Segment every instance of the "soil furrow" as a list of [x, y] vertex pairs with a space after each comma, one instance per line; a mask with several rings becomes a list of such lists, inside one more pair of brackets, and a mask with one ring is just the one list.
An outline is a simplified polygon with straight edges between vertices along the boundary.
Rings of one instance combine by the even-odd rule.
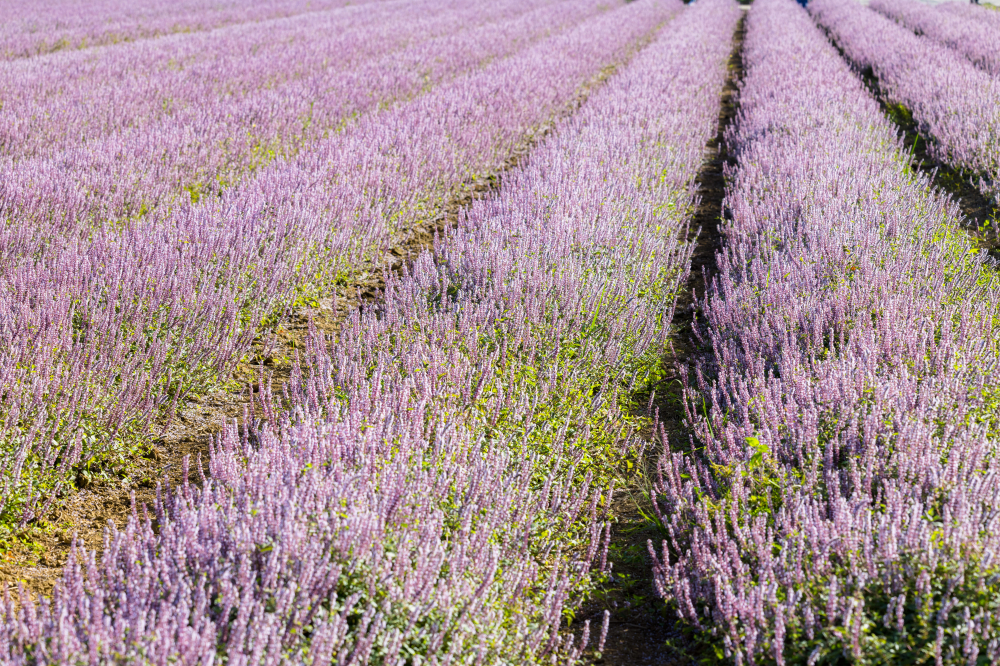
[[[697, 657], [684, 650], [685, 638], [675, 615], [658, 596], [653, 586], [647, 541], [659, 542], [662, 537], [649, 517], [652, 513], [647, 480], [637, 476], [615, 499], [616, 518], [609, 555], [612, 566], [612, 576], [578, 615], [577, 624], [589, 619], [593, 632], [600, 629], [604, 609], [611, 613], [610, 628], [604, 651], [599, 655], [590, 650], [591, 662], [615, 666], [662, 666], [694, 663]], [[671, 446], [686, 446], [690, 436], [685, 424], [681, 378], [683, 369], [693, 367], [699, 358], [711, 352], [697, 338], [699, 324], [697, 304], [716, 269], [716, 254], [721, 248], [720, 223], [724, 217], [725, 167], [731, 160], [725, 145], [724, 137], [738, 110], [738, 86], [743, 76], [742, 48], [746, 18], [744, 14], [737, 26], [728, 68], [729, 75], [723, 90], [717, 134], [706, 146], [706, 160], [697, 179], [699, 201], [689, 228], [689, 241], [694, 243], [691, 272], [684, 290], [678, 300], [673, 322], [675, 329], [671, 354], [663, 360], [664, 373], [649, 394], [637, 396], [636, 404], [653, 406], [655, 418]], [[655, 472], [655, 461], [661, 451], [653, 448], [644, 455], [646, 479]], [[657, 440], [653, 432], [645, 433], [648, 440]]]

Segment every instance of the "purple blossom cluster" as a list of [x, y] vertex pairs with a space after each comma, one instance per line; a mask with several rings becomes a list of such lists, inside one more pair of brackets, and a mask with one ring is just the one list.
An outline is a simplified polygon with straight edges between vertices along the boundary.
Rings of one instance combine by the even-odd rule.
[[[655, 500], [664, 540], [650, 544], [656, 586], [689, 624], [735, 664], [905, 663], [1000, 664], [1000, 621], [996, 607], [1000, 576], [1000, 277], [959, 228], [958, 207], [912, 167], [895, 127], [807, 14], [790, 0], [756, 0], [748, 17], [740, 109], [726, 140], [737, 164], [728, 172], [723, 249], [717, 254], [718, 270], [700, 304], [700, 336], [708, 352], [686, 379], [687, 420], [693, 432], [691, 443], [677, 442], [660, 458]], [[815, 0], [825, 17], [829, 0]]]
[[[227, 25], [261, 21], [359, 4], [353, 0], [251, 0], [241, 2], [234, 0], [102, 0], [95, 2], [80, 0], [3, 0], [0, 4], [0, 59], [17, 59], [55, 51], [77, 49], [104, 44], [112, 44], [170, 34], [209, 30]], [[384, 4], [399, 5], [403, 3], [392, 2]]]
[[[209, 663], [478, 664], [575, 663], [590, 637], [589, 623], [579, 637], [562, 633], [562, 619], [607, 566], [609, 485], [596, 458], [621, 456], [633, 443], [635, 427], [626, 408], [636, 383], [661, 362], [677, 294], [687, 275], [692, 246], [684, 240], [706, 142], [714, 135], [738, 7], [727, 0], [700, 0], [665, 27], [660, 36], [613, 76], [531, 153], [525, 165], [506, 173], [499, 194], [469, 206], [453, 229], [400, 275], [388, 275], [384, 303], [354, 313], [336, 340], [314, 334], [302, 365], [286, 386], [280, 412], [265, 380], [245, 430], [226, 429], [212, 447], [207, 478], [158, 495], [154, 518], [137, 509], [124, 531], [109, 527], [102, 559], [77, 548], [51, 600], [4, 602], [0, 623], [0, 659], [9, 664]], [[619, 33], [629, 23], [612, 18], [590, 24], [575, 53]]]
[[917, 33], [948, 46], [963, 55], [979, 67], [995, 76], [1000, 76], [1000, 28], [978, 15], [983, 12], [977, 12], [975, 17], [922, 3], [917, 0], [873, 0], [869, 6]]
[[[583, 11], [571, 9], [546, 16], [544, 8], [524, 14], [521, 34], [502, 31], [505, 48], [485, 38], [497, 58], [413, 97], [360, 115], [343, 130], [318, 139], [289, 159], [272, 161], [244, 183], [202, 201], [177, 206], [161, 215], [104, 225], [69, 215], [39, 220], [24, 214], [20, 203], [7, 209], [0, 237], [0, 275], [5, 287], [0, 302], [0, 372], [4, 483], [0, 504], [3, 520], [24, 521], [40, 514], [39, 505], [67, 469], [145, 427], [152, 417], [176, 404], [188, 391], [212, 385], [246, 355], [265, 318], [278, 312], [306, 288], [333, 280], [361, 259], [379, 253], [395, 231], [402, 229], [472, 177], [500, 169], [514, 149], [569, 102], [601, 69], [622, 59], [639, 40], [679, 9], [677, 2], [647, 2], [615, 6], [560, 32], [561, 18], [592, 14], [595, 3], [585, 0]], [[57, 172], [41, 187], [20, 192], [29, 200], [41, 191], [47, 198], [38, 202], [59, 209], [61, 181]], [[548, 28], [555, 34], [538, 41], [529, 37]], [[108, 198], [128, 195], [110, 184]]]
[[832, 37], [856, 67], [870, 70], [878, 79], [881, 93], [892, 103], [902, 105], [911, 113], [921, 134], [928, 139], [929, 153], [942, 162], [968, 172], [985, 195], [1000, 202], [1000, 79], [980, 69], [950, 48], [929, 37], [921, 37], [878, 13], [851, 0], [818, 0], [807, 5], [814, 18]]

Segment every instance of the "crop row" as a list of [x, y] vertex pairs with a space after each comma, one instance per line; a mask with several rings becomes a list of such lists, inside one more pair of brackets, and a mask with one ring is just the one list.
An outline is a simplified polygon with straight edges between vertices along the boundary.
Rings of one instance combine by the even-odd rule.
[[5, 353], [0, 370], [4, 463], [3, 517], [8, 523], [37, 516], [37, 503], [71, 466], [113, 448], [127, 447], [148, 422], [192, 390], [201, 391], [225, 377], [250, 346], [262, 323], [318, 281], [327, 284], [359, 258], [379, 253], [394, 232], [435, 207], [468, 178], [500, 169], [513, 151], [563, 107], [604, 68], [622, 59], [636, 43], [678, 9], [674, 3], [644, 2], [614, 8], [575, 27], [397, 105], [371, 113], [292, 160], [272, 162], [246, 184], [159, 219], [68, 232], [57, 225], [19, 224], [16, 216], [3, 227], [3, 296], [0, 302], [0, 335]]
[[[5, 607], [0, 630], [8, 663], [103, 663], [109, 659], [208, 664], [223, 654], [228, 663], [532, 663], [550, 658], [573, 662], [588, 639], [563, 636], [562, 620], [606, 570], [610, 471], [626, 457], [641, 421], [632, 415], [631, 393], [657, 372], [667, 340], [675, 298], [688, 273], [691, 245], [684, 241], [706, 142], [714, 135], [732, 35], [740, 10], [728, 0], [701, 0], [665, 27], [661, 36], [612, 77], [530, 154], [526, 164], [507, 173], [497, 195], [466, 208], [458, 225], [400, 276], [388, 275], [384, 303], [353, 314], [337, 340], [314, 336], [302, 371], [294, 374], [286, 395], [292, 411], [275, 412], [266, 381], [249, 430], [226, 429], [211, 452], [209, 479], [166, 492], [156, 506], [156, 523], [136, 514], [122, 533], [111, 529], [102, 561], [77, 550], [52, 600]], [[574, 53], [622, 32], [623, 17], [589, 25]], [[561, 77], [574, 70], [557, 61]]]
[[[131, 219], [163, 218], [182, 203], [217, 197], [227, 189], [248, 179], [274, 160], [308, 159], [314, 151], [329, 150], [351, 126], [353, 117], [409, 98], [494, 59], [511, 55], [540, 39], [572, 27], [598, 11], [598, 2], [562, 2], [536, 9], [522, 0], [494, 4], [491, 11], [465, 10], [424, 17], [431, 2], [416, 2], [389, 18], [376, 10], [365, 21], [340, 19], [345, 25], [288, 26], [296, 46], [251, 59], [259, 68], [239, 59], [249, 40], [242, 34], [219, 36], [212, 42], [219, 58], [206, 58], [199, 52], [197, 66], [167, 69], [161, 57], [146, 63], [124, 82], [103, 77], [61, 82], [58, 95], [47, 89], [39, 96], [37, 109], [13, 108], [10, 144], [22, 152], [39, 143], [37, 156], [14, 155], [0, 164], [0, 204], [11, 217], [41, 225], [56, 224], [65, 235], [67, 225], [88, 234], [91, 227]], [[129, 55], [114, 59], [117, 49], [109, 49], [106, 67], [118, 73]], [[288, 80], [272, 80], [296, 68], [302, 69]], [[113, 101], [124, 94], [127, 104]]]
[[[174, 33], [210, 30], [226, 25], [260, 21], [337, 8], [356, 3], [343, 0], [253, 0], [246, 2], [231, 0], [101, 0], [97, 2], [80, 2], [76, 0], [59, 0], [43, 3], [33, 2], [28, 8], [22, 0], [4, 0], [0, 5], [0, 59], [18, 59], [61, 50], [69, 50], [104, 44], [112, 44]], [[386, 5], [400, 5], [387, 1]]]
[[1000, 25], [995, 25], [979, 12], [975, 15], [960, 14], [940, 7], [933, 7], [914, 0], [874, 0], [869, 6], [917, 33], [941, 43], [959, 52], [975, 64], [994, 76], [1000, 76]]
[[[701, 335], [712, 352], [689, 377], [686, 392], [693, 444], [678, 444], [660, 460], [656, 500], [665, 538], [651, 547], [659, 590], [726, 661], [745, 663], [996, 663], [1000, 656], [1000, 631], [995, 608], [1000, 568], [1000, 470], [996, 453], [1000, 430], [1000, 279], [957, 227], [959, 210], [913, 169], [895, 127], [806, 13], [790, 0], [756, 0], [748, 18], [740, 112], [727, 140], [737, 163], [729, 175], [725, 205], [729, 213], [717, 273], [701, 306], [705, 318]], [[832, 0], [813, 0], [824, 22], [833, 15]]]
[[[3, 120], [4, 153], [13, 158], [46, 157], [122, 131], [155, 128], [173, 121], [191, 122], [198, 107], [226, 102], [234, 106], [233, 123], [247, 123], [236, 105], [247, 104], [254, 108], [254, 99], [270, 94], [287, 96], [280, 101], [294, 108], [293, 117], [307, 115], [296, 98], [295, 86], [304, 86], [318, 96], [352, 68], [440, 37], [459, 34], [464, 28], [516, 17], [532, 7], [510, 1], [476, 15], [469, 4], [444, 5], [424, 1], [397, 6], [374, 4], [255, 25], [236, 26], [206, 34], [180, 35], [172, 38], [57, 55], [9, 64], [3, 68], [4, 111]], [[321, 100], [321, 110], [331, 100]]]
[[849, 0], [818, 0], [808, 6], [816, 21], [828, 31], [847, 57], [860, 69], [869, 69], [877, 77], [881, 93], [893, 104], [902, 105], [911, 114], [920, 131], [928, 140], [930, 154], [937, 159], [973, 176], [984, 195], [1000, 200], [1000, 92], [1000, 79], [981, 70], [953, 50], [927, 37], [921, 37], [870, 9]]
[[942, 4], [941, 9], [953, 15], [991, 24], [991, 25], [1000, 30], [1000, 15], [988, 10], [989, 8], [978, 4], [955, 2], [950, 2]]

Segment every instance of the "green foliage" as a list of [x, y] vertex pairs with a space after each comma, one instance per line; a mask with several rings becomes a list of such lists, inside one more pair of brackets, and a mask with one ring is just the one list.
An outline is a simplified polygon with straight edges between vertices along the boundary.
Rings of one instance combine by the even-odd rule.
[[914, 126], [914, 121], [912, 111], [902, 103], [885, 103], [884, 107], [889, 118], [895, 123], [904, 127], [910, 128]]
[[[785, 618], [785, 634], [781, 652], [784, 663], [814, 666], [897, 666], [901, 665], [928, 666], [937, 663], [938, 650], [944, 666], [985, 666], [991, 662], [987, 654], [990, 641], [996, 640], [995, 616], [1000, 610], [1000, 567], [994, 566], [984, 571], [974, 558], [947, 560], [930, 567], [918, 553], [913, 557], [903, 556], [892, 569], [874, 578], [860, 578], [860, 584], [842, 591], [852, 606], [845, 619], [843, 613], [828, 617], [824, 610], [831, 580], [859, 582], [845, 566], [826, 575], [813, 577], [778, 591], [779, 598], [784, 600], [793, 592], [816, 610], [809, 623], [797, 612]], [[732, 664], [733, 657], [715, 632], [700, 631], [689, 625], [681, 625], [689, 643], [682, 647], [675, 645], [669, 646], [695, 662], [708, 665]], [[774, 635], [758, 636], [758, 642], [767, 647], [755, 656], [755, 663], [765, 665], [778, 663], [774, 653]], [[976, 646], [978, 657], [972, 661], [963, 651], [962, 645]]]
[[[978, 563], [967, 558], [964, 562], [959, 560], [944, 561], [932, 568], [919, 562], [901, 562], [898, 568], [854, 591], [855, 613], [850, 626], [845, 626], [842, 618], [827, 618], [820, 614], [812, 631], [798, 623], [791, 625], [785, 644], [785, 656], [790, 663], [835, 664], [857, 664], [867, 666], [893, 666], [901, 664], [935, 664], [939, 640], [942, 646], [942, 664], [960, 666], [970, 663], [960, 648], [967, 640], [979, 647], [980, 655], [975, 664], [989, 664], [986, 649], [992, 632], [981, 632], [969, 621], [982, 618], [982, 612], [994, 617], [1000, 607], [1000, 567], [987, 572], [977, 571]], [[806, 588], [806, 593], [818, 600], [827, 594], [826, 580], [812, 580]], [[840, 580], [851, 580], [846, 572], [837, 572]], [[857, 641], [851, 637], [857, 631]]]

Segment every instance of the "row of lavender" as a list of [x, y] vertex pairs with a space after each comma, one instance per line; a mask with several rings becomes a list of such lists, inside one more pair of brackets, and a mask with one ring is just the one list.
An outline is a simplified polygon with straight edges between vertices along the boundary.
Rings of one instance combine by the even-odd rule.
[[930, 154], [936, 159], [968, 173], [986, 196], [1000, 202], [1000, 78], [980, 69], [955, 51], [928, 37], [921, 37], [874, 11], [850, 0], [816, 0], [807, 5], [815, 20], [828, 31], [847, 57], [859, 68], [869, 70], [877, 77], [881, 93], [892, 103], [902, 105], [911, 112], [920, 132], [928, 139]]
[[357, 3], [353, 0], [254, 0], [240, 2], [235, 0], [103, 0], [97, 2], [82, 2], [78, 0], [4, 0], [0, 5], [0, 59], [16, 59], [57, 51], [146, 38], [174, 33], [207, 30], [227, 25], [265, 20], [305, 13], [311, 13]]
[[250, 434], [226, 430], [211, 453], [209, 480], [167, 492], [156, 508], [156, 525], [137, 514], [122, 533], [112, 529], [100, 564], [84, 552], [70, 564], [51, 601], [4, 606], [0, 658], [11, 664], [142, 662], [191, 664], [326, 663], [574, 663], [587, 639], [562, 634], [563, 611], [574, 606], [604, 568], [610, 527], [601, 521], [611, 499], [604, 470], [628, 448], [636, 427], [627, 410], [632, 389], [661, 361], [677, 292], [686, 277], [691, 245], [683, 242], [705, 144], [714, 132], [738, 6], [726, 0], [699, 0], [534, 151], [526, 165], [509, 173], [498, 195], [467, 208], [458, 226], [400, 277], [389, 276], [384, 304], [353, 315], [338, 341], [314, 337], [306, 369], [291, 381], [292, 412], [275, 414], [266, 388]]
[[995, 28], [1000, 29], [1000, 15], [993, 11], [983, 11], [995, 9], [995, 6], [984, 6], [978, 3], [968, 3], [957, 1], [942, 3], [941, 9], [950, 14], [972, 20], [992, 24]]
[[[397, 5], [374, 4], [254, 25], [235, 26], [207, 33], [178, 35], [170, 38], [60, 54], [2, 65], [4, 153], [15, 158], [48, 155], [124, 129], [154, 127], [180, 110], [226, 98], [240, 99], [271, 87], [284, 86], [303, 78], [320, 88], [319, 70], [330, 68], [340, 75], [344, 66], [403, 48], [409, 43], [456, 31], [459, 20], [472, 20], [469, 3], [449, 7], [416, 2]], [[441, 20], [451, 15], [453, 24]]]
[[201, 203], [178, 207], [170, 215], [118, 225], [94, 226], [72, 220], [44, 223], [13, 215], [3, 229], [2, 257], [4, 289], [0, 306], [0, 335], [5, 351], [0, 370], [5, 486], [0, 500], [5, 522], [29, 520], [70, 466], [139, 434], [152, 418], [193, 390], [203, 390], [227, 374], [248, 351], [264, 320], [278, 312], [306, 288], [329, 283], [361, 258], [379, 253], [395, 232], [430, 211], [471, 176], [495, 172], [532, 133], [561, 109], [604, 68], [622, 59], [639, 40], [678, 9], [679, 3], [653, 1], [615, 7], [549, 38], [518, 48], [539, 26], [517, 22], [527, 34], [504, 34], [506, 47], [495, 49], [500, 58], [404, 102], [371, 112], [291, 160], [273, 162], [247, 183]]
[[959, 52], [982, 69], [995, 76], [1000, 76], [1000, 21], [991, 21], [988, 13], [984, 10], [971, 15], [957, 12], [946, 6], [931, 6], [915, 0], [873, 0], [869, 6], [917, 33], [939, 42]]
[[352, 116], [414, 95], [491, 59], [505, 56], [552, 32], [570, 27], [596, 12], [596, 3], [570, 2], [534, 3], [507, 1], [485, 9], [469, 2], [445, 11], [439, 3], [418, 0], [401, 7], [368, 6], [327, 13], [321, 18], [301, 19], [103, 50], [99, 53], [39, 59], [9, 67], [3, 85], [11, 94], [0, 119], [3, 149], [0, 203], [7, 215], [93, 224], [133, 217], [148, 217], [165, 204], [216, 194], [275, 159], [288, 158], [342, 129]]
[[[390, 17], [373, 10], [364, 22], [345, 16], [332, 26], [286, 26], [296, 37], [294, 47], [253, 60], [259, 67], [236, 61], [246, 47], [247, 35], [228, 33], [213, 40], [218, 58], [199, 59], [197, 66], [183, 67], [179, 76], [161, 70], [169, 48], [133, 76], [143, 91], [89, 76], [74, 82], [70, 91], [56, 94], [46, 88], [34, 108], [11, 110], [17, 128], [8, 134], [13, 147], [45, 143], [34, 157], [14, 155], [0, 163], [0, 205], [11, 217], [43, 227], [56, 225], [59, 235], [89, 234], [92, 227], [137, 218], [140, 222], [167, 217], [186, 202], [218, 197], [238, 183], [257, 190], [253, 177], [277, 159], [275, 169], [288, 168], [288, 160], [315, 158], [353, 128], [352, 117], [409, 98], [491, 60], [514, 54], [533, 42], [572, 27], [598, 12], [598, 2], [558, 2], [535, 9], [536, 4], [518, 0], [493, 4], [489, 10], [471, 6], [425, 18], [435, 2], [414, 2]], [[100, 69], [118, 72], [129, 60], [109, 57]], [[287, 81], [274, 81], [279, 72], [303, 68]], [[114, 104], [114, 99], [129, 92], [130, 104]]]
[[[208, 33], [187, 34], [141, 43], [119, 45], [4, 64], [0, 69], [4, 94], [4, 153], [13, 157], [44, 156], [131, 127], [154, 127], [179, 109], [207, 104], [226, 97], [238, 100], [271, 87], [285, 86], [302, 78], [321, 88], [320, 70], [329, 69], [340, 75], [345, 66], [390, 53], [413, 43], [456, 31], [461, 21], [472, 21], [472, 3], [434, 4], [423, 1], [353, 7], [254, 25], [233, 26]], [[483, 22], [502, 15], [507, 3], [496, 12], [487, 12]]]
[[705, 317], [702, 335], [712, 352], [691, 377], [687, 392], [693, 442], [679, 442], [660, 460], [656, 504], [665, 531], [662, 544], [650, 544], [657, 586], [687, 620], [734, 663], [996, 664], [1000, 659], [1000, 619], [996, 614], [1000, 560], [1000, 466], [1000, 283], [956, 225], [960, 211], [913, 170], [894, 126], [806, 13], [790, 0], [757, 0], [749, 17], [740, 113], [727, 141], [738, 163], [728, 176], [724, 249], [718, 256], [718, 273], [701, 305]]

